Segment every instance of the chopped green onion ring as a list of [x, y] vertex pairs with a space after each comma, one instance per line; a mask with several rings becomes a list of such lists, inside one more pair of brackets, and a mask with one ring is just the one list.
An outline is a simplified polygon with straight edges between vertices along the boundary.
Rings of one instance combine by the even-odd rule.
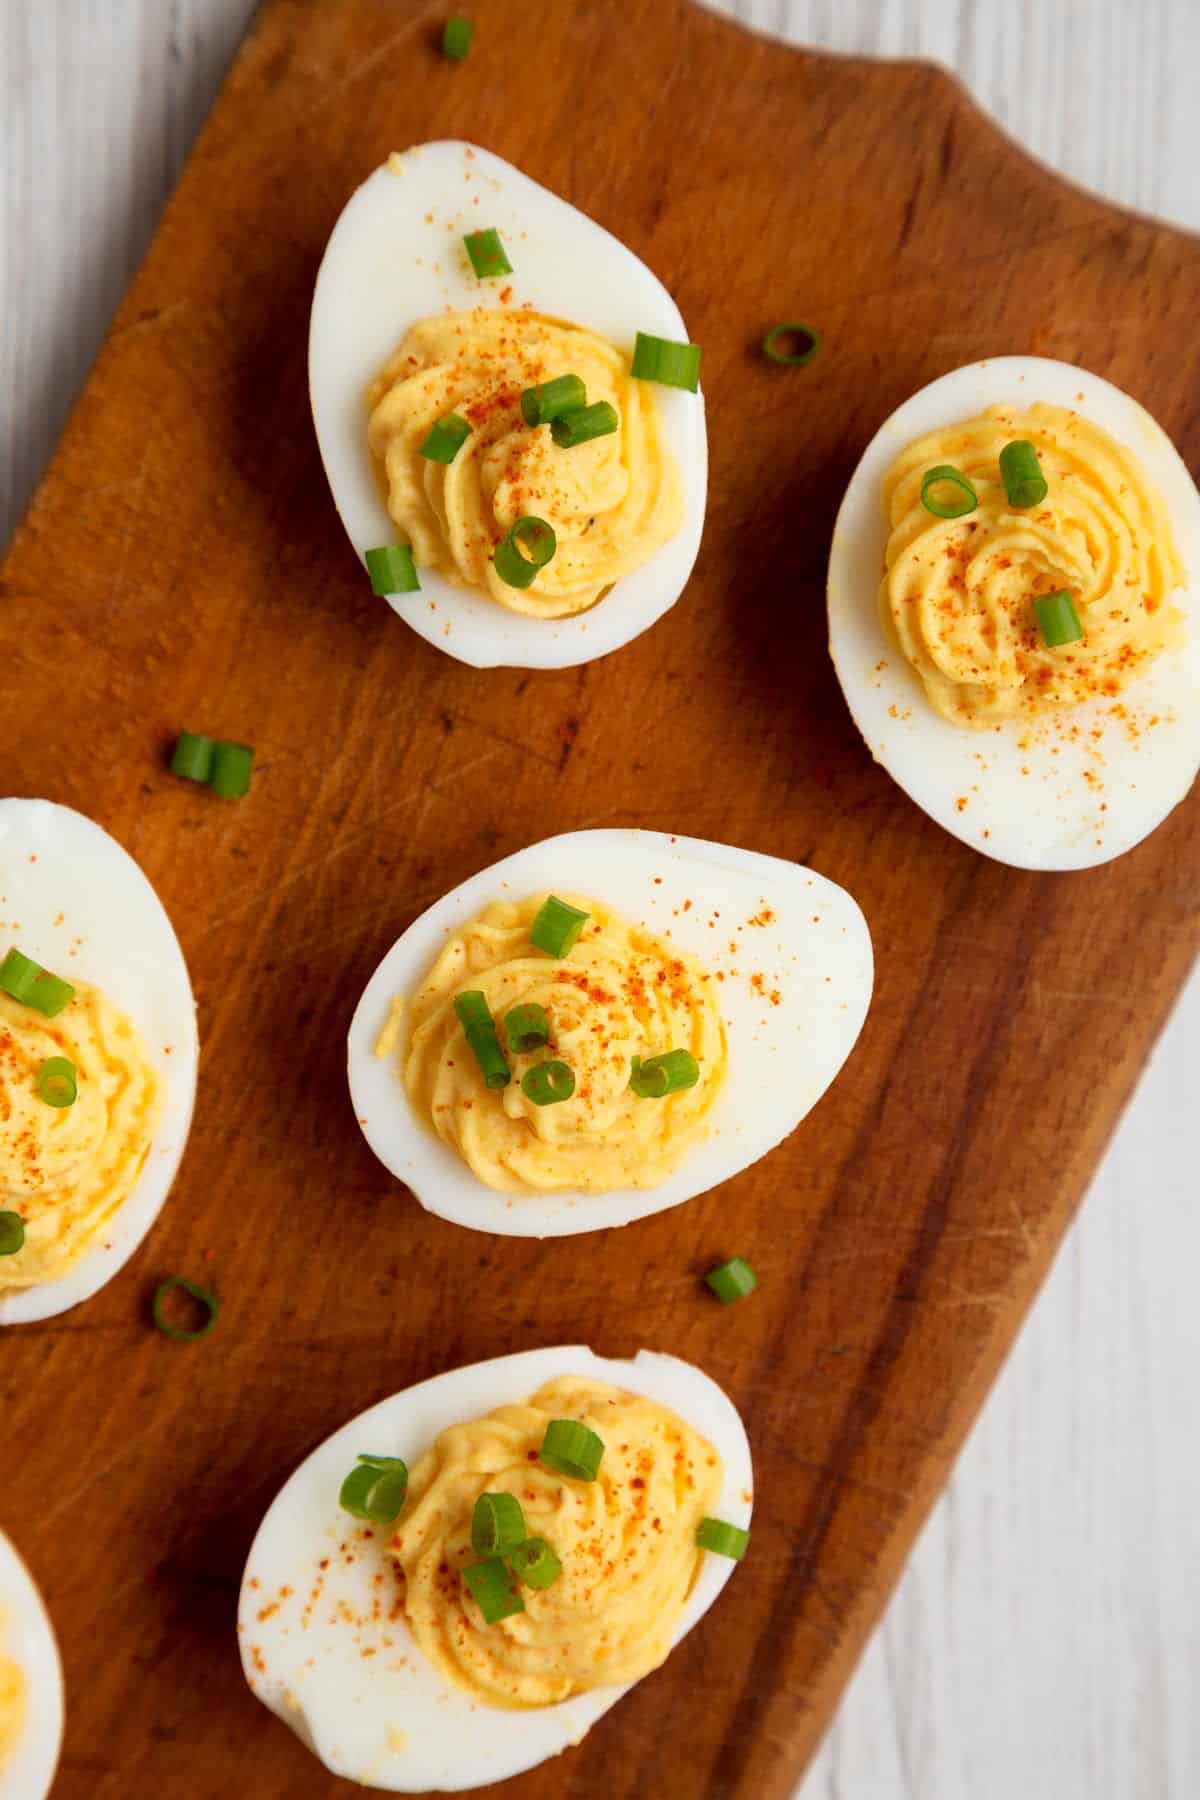
[[[784, 366], [803, 366], [812, 361], [820, 351], [822, 340], [821, 334], [812, 327], [802, 322], [788, 321], [774, 325], [762, 340], [762, 352], [771, 362]], [[806, 347], [793, 353], [779, 350], [776, 346], [780, 339], [797, 339], [802, 343], [806, 343]]]
[[569, 412], [582, 409], [586, 404], [586, 391], [584, 381], [576, 374], [567, 374], [523, 390], [520, 397], [522, 417], [528, 426], [535, 427], [551, 423], [555, 418]]
[[677, 342], [638, 331], [636, 340], [631, 372], [634, 379], [652, 381], [694, 392], [698, 391], [701, 356], [701, 346], [688, 342]]
[[696, 1530], [696, 1544], [703, 1549], [739, 1561], [744, 1557], [750, 1540], [750, 1531], [711, 1517], [705, 1517]]
[[527, 1532], [522, 1508], [516, 1496], [506, 1492], [485, 1492], [476, 1499], [472, 1517], [471, 1540], [473, 1550], [481, 1558], [503, 1556], [526, 1540]]
[[1064, 589], [1034, 598], [1033, 604], [1043, 641], [1048, 648], [1056, 648], [1083, 640], [1086, 634], [1075, 607], [1070, 590]]
[[523, 590], [530, 587], [541, 569], [553, 559], [557, 547], [556, 536], [552, 527], [542, 519], [529, 515], [516, 521], [507, 534], [495, 547], [494, 564], [497, 573], [508, 586]]
[[[212, 1291], [182, 1276], [172, 1276], [160, 1283], [153, 1296], [152, 1313], [155, 1325], [168, 1338], [179, 1341], [195, 1341], [206, 1336], [215, 1326], [219, 1312], [219, 1300]], [[206, 1311], [206, 1317], [202, 1324], [192, 1330], [171, 1325], [164, 1315], [163, 1304], [167, 1297], [175, 1288], [184, 1291]]]
[[604, 1443], [597, 1434], [578, 1420], [560, 1419], [548, 1422], [539, 1454], [539, 1460], [558, 1474], [574, 1479], [589, 1481], [596, 1479], [604, 1451]]
[[215, 745], [210, 737], [182, 730], [177, 739], [173, 752], [170, 765], [171, 772], [177, 776], [202, 783], [209, 782]]
[[63, 1055], [46, 1059], [40, 1066], [35, 1079], [36, 1091], [42, 1101], [56, 1110], [72, 1106], [77, 1098], [77, 1070], [72, 1061]]
[[1027, 509], [1039, 504], [1047, 497], [1048, 485], [1042, 471], [1035, 446], [1028, 440], [1014, 440], [1004, 446], [999, 455], [999, 466], [1009, 504], [1019, 509]]
[[531, 943], [553, 957], [563, 959], [575, 945], [590, 915], [550, 895], [534, 919], [530, 934]]
[[510, 1561], [513, 1572], [522, 1583], [536, 1589], [547, 1589], [561, 1576], [562, 1567], [560, 1559], [546, 1541], [538, 1536], [526, 1540], [512, 1551]]
[[471, 434], [471, 427], [468, 421], [456, 412], [452, 411], [436, 420], [419, 448], [418, 454], [427, 460], [444, 465], [452, 464], [465, 441]]
[[[954, 519], [965, 516], [976, 509], [978, 502], [977, 491], [968, 477], [952, 465], [945, 464], [935, 466], [926, 471], [921, 483], [920, 494], [921, 503], [929, 513], [943, 519]], [[933, 491], [940, 487], [954, 490], [949, 496], [944, 493], [940, 496]]]
[[548, 1015], [544, 1007], [535, 1003], [526, 1003], [512, 1008], [505, 1017], [505, 1034], [510, 1051], [516, 1054], [527, 1054], [547, 1046], [550, 1036], [550, 1025]]
[[464, 1567], [463, 1576], [486, 1624], [491, 1625], [525, 1610], [525, 1603], [517, 1589], [513, 1575], [500, 1557], [493, 1557]]
[[522, 1090], [526, 1097], [539, 1107], [559, 1103], [570, 1099], [575, 1092], [576, 1082], [575, 1076], [569, 1065], [560, 1060], [547, 1060], [529, 1067], [522, 1078]]
[[420, 591], [420, 584], [415, 565], [411, 546], [406, 544], [393, 544], [370, 549], [365, 552], [365, 561], [373, 592], [379, 597], [386, 597], [399, 593]]
[[498, 232], [492, 228], [486, 228], [466, 235], [463, 240], [476, 277], [482, 280], [513, 272]]
[[464, 60], [469, 54], [474, 25], [470, 19], [460, 15], [454, 15], [447, 19], [442, 35], [442, 52], [449, 60]]
[[21, 1215], [14, 1211], [0, 1211], [0, 1256], [14, 1255], [22, 1249], [25, 1239], [24, 1223]]
[[391, 1524], [398, 1517], [407, 1494], [408, 1470], [403, 1459], [359, 1455], [356, 1466], [343, 1481], [339, 1494], [339, 1506], [356, 1517], [374, 1523]]
[[615, 433], [620, 425], [616, 408], [608, 400], [599, 402], [564, 413], [553, 419], [550, 426], [553, 443], [560, 448], [572, 448], [591, 440]]
[[633, 1057], [630, 1084], [637, 1097], [657, 1099], [693, 1087], [698, 1083], [700, 1074], [699, 1065], [690, 1052], [679, 1048], [647, 1059]]
[[507, 1062], [500, 1047], [494, 1021], [484, 995], [477, 991], [469, 991], [455, 996], [454, 1010], [463, 1027], [468, 1044], [479, 1066], [487, 1087], [492, 1090], [502, 1089], [510, 1083], [511, 1075]]
[[758, 1287], [758, 1277], [752, 1266], [740, 1256], [736, 1256], [708, 1271], [705, 1280], [710, 1289], [723, 1304], [733, 1304], [751, 1294]]
[[12, 998], [50, 1018], [57, 1016], [74, 998], [75, 990], [71, 984], [51, 973], [14, 947], [9, 950], [0, 966], [0, 989]]
[[209, 785], [221, 798], [242, 798], [249, 790], [254, 753], [254, 747], [220, 740], [215, 745]]

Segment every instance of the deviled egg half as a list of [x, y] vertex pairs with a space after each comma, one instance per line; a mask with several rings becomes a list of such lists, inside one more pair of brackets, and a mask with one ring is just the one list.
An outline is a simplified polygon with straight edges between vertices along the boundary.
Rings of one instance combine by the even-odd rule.
[[1070, 364], [1016, 355], [967, 365], [921, 389], [879, 428], [850, 482], [835, 527], [827, 584], [831, 652], [847, 702], [873, 756], [934, 820], [985, 855], [1022, 868], [1070, 871], [1104, 863], [1145, 838], [1187, 793], [1200, 765], [1200, 495], [1165, 432], [1136, 401], [1107, 382]]
[[753, 1496], [750, 1450], [737, 1409], [712, 1379], [685, 1361], [643, 1351], [627, 1362], [604, 1359], [585, 1347], [556, 1347], [503, 1357], [435, 1377], [379, 1403], [333, 1435], [292, 1475], [265, 1516], [246, 1562], [237, 1627], [249, 1686], [335, 1774], [388, 1792], [461, 1791], [517, 1774], [576, 1744], [633, 1684], [659, 1666], [712, 1605], [747, 1548]]
[[622, 1224], [681, 1203], [733, 1177], [791, 1133], [837, 1075], [863, 1025], [874, 980], [871, 941], [863, 914], [846, 891], [806, 867], [725, 845], [637, 830], [592, 830], [556, 837], [514, 854], [459, 886], [413, 923], [384, 958], [365, 990], [349, 1030], [348, 1069], [355, 1114], [374, 1152], [429, 1210], [458, 1224], [509, 1236], [562, 1236]]
[[7, 1537], [0, 1531], [0, 1800], [43, 1800], [50, 1791], [60, 1751], [64, 1710], [62, 1670], [52, 1626], [34, 1581]]
[[337, 510], [375, 589], [426, 640], [471, 666], [565, 667], [605, 655], [648, 629], [681, 595], [697, 555], [705, 510], [707, 447], [698, 355], [670, 293], [637, 256], [589, 218], [490, 152], [448, 140], [396, 152], [353, 193], [331, 235], [315, 285], [309, 344], [310, 395], [317, 438]]
[[0, 799], [0, 1326], [49, 1318], [92, 1296], [137, 1250], [165, 1201], [186, 1144], [195, 1094], [198, 1054], [195, 1008], [183, 954], [156, 892], [134, 861], [101, 826], [73, 810], [46, 800]]

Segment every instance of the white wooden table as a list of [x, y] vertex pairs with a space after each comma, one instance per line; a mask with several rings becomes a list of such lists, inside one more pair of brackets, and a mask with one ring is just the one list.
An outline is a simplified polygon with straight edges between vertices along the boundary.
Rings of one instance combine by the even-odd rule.
[[[1087, 1202], [802, 1790], [804, 1800], [1188, 1800], [1200, 1793], [1200, 1454], [1196, 1379], [1200, 1364], [1200, 1223], [1196, 1103], [1200, 1090], [1200, 976], [1171, 1023]], [[247, 20], [254, 0], [0, 0], [0, 538], [6, 538], [27, 498]], [[729, 0], [724, 7], [763, 29], [836, 50], [937, 58], [951, 66], [1018, 139], [1074, 179], [1133, 206], [1200, 228], [1199, 0]]]

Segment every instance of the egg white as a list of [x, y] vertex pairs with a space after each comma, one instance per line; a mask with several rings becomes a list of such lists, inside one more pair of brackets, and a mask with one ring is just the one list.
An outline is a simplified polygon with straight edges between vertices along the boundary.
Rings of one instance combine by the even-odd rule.
[[42, 1800], [49, 1794], [59, 1756], [63, 1729], [64, 1706], [62, 1670], [53, 1629], [37, 1588], [27, 1568], [4, 1533], [0, 1531], [0, 1654], [15, 1662], [26, 1674], [26, 1717], [10, 1759], [0, 1765], [0, 1800]]
[[[373, 1151], [428, 1210], [455, 1223], [503, 1235], [547, 1237], [617, 1226], [672, 1207], [729, 1180], [789, 1135], [824, 1093], [851, 1052], [866, 1016], [874, 979], [870, 933], [858, 905], [842, 888], [803, 866], [725, 845], [653, 832], [613, 829], [565, 834], [522, 850], [464, 882], [416, 920], [385, 956], [365, 990], [349, 1029], [348, 1070], [354, 1111]], [[728, 1038], [728, 1072], [710, 1115], [710, 1136], [690, 1150], [680, 1168], [658, 1187], [605, 1192], [510, 1195], [489, 1189], [413, 1109], [402, 1082], [403, 1019], [400, 1051], [384, 1060], [373, 1053], [394, 998], [414, 995], [448, 937], [497, 899], [521, 899], [545, 890], [589, 895], [695, 955], [707, 971], [726, 974], [715, 990]], [[769, 925], [746, 925], [765, 906], [775, 913]], [[753, 973], [763, 976], [764, 995], [750, 986]]]
[[[365, 1550], [354, 1538], [356, 1523], [337, 1506], [340, 1483], [360, 1452], [400, 1455], [412, 1466], [441, 1430], [526, 1398], [548, 1380], [571, 1375], [592, 1377], [647, 1397], [673, 1410], [714, 1445], [724, 1461], [724, 1483], [715, 1516], [747, 1528], [752, 1510], [752, 1465], [745, 1429], [733, 1403], [705, 1373], [682, 1360], [641, 1350], [633, 1360], [601, 1359], [587, 1347], [565, 1346], [514, 1354], [446, 1373], [406, 1389], [363, 1413], [320, 1446], [286, 1483], [264, 1518], [247, 1559], [239, 1602], [238, 1631], [244, 1671], [254, 1693], [291, 1728], [333, 1773], [388, 1792], [462, 1791], [526, 1771], [579, 1741], [633, 1684], [602, 1687], [549, 1707], [513, 1711], [483, 1706], [444, 1679], [415, 1643], [403, 1618], [371, 1621], [375, 1575], [385, 1562], [386, 1527]], [[737, 1565], [725, 1557], [706, 1555], [671, 1641], [677, 1645], [712, 1605]], [[306, 1627], [302, 1617], [315, 1583], [322, 1591]], [[350, 1539], [359, 1551], [349, 1564], [337, 1547]], [[273, 1610], [284, 1588], [292, 1593]]]
[[[869, 444], [847, 488], [835, 527], [829, 565], [828, 602], [831, 653], [849, 708], [872, 754], [928, 816], [981, 853], [1019, 868], [1062, 871], [1096, 866], [1124, 853], [1148, 835], [1187, 794], [1200, 764], [1200, 496], [1178, 452], [1151, 416], [1133, 399], [1106, 381], [1070, 364], [1029, 356], [1010, 356], [969, 364], [925, 386], [892, 414]], [[953, 725], [934, 711], [920, 681], [881, 622], [878, 593], [885, 566], [888, 529], [882, 502], [883, 478], [897, 454], [921, 435], [975, 417], [991, 404], [1031, 405], [1037, 400], [1078, 411], [1133, 451], [1165, 499], [1190, 585], [1172, 598], [1186, 618], [1186, 644], [1163, 652], [1120, 696], [1135, 730], [1111, 716], [1112, 700], [1089, 701], [1070, 711], [1070, 723], [1082, 727], [1077, 742], [1063, 732], [1029, 733], [1027, 722], [1012, 720], [982, 732]]]
[[91, 1297], [112, 1278], [136, 1251], [162, 1208], [186, 1145], [196, 1090], [198, 1046], [194, 1000], [181, 948], [156, 892], [134, 860], [100, 825], [70, 808], [44, 800], [0, 798], [0, 956], [12, 945], [64, 979], [82, 978], [96, 986], [139, 1027], [148, 1056], [165, 1083], [165, 1110], [139, 1180], [104, 1234], [63, 1279], [0, 1295], [0, 1326], [48, 1319]]
[[[500, 293], [511, 286], [511, 303], [593, 330], [631, 356], [638, 330], [682, 342], [688, 335], [681, 313], [665, 287], [625, 245], [581, 212], [492, 153], [464, 142], [444, 141], [415, 146], [376, 170], [353, 194], [333, 228], [315, 284], [309, 339], [310, 398], [319, 447], [337, 510], [360, 560], [368, 549], [397, 541], [367, 448], [367, 388], [413, 324], [447, 310], [502, 307]], [[587, 612], [553, 620], [512, 613], [485, 595], [454, 586], [430, 569], [420, 569], [421, 592], [390, 597], [394, 610], [427, 641], [473, 667], [563, 668], [606, 655], [646, 630], [679, 599], [695, 561], [703, 527], [707, 478], [707, 447], [703, 395], [655, 386], [664, 441], [677, 460], [684, 485], [685, 520], [674, 538]], [[514, 269], [511, 277], [480, 282], [473, 274], [461, 241], [465, 233], [487, 227], [498, 229]]]

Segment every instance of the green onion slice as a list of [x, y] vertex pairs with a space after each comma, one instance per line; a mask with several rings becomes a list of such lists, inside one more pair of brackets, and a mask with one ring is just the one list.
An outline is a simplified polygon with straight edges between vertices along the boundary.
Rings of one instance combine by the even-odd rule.
[[445, 465], [452, 464], [472, 430], [468, 421], [459, 414], [452, 411], [435, 421], [424, 441], [419, 448], [418, 454], [428, 460]]
[[0, 966], [0, 991], [48, 1017], [56, 1017], [74, 997], [75, 991], [73, 985], [50, 973], [14, 947], [9, 950]]
[[482, 280], [512, 272], [512, 266], [508, 259], [498, 232], [490, 228], [465, 235], [464, 241], [475, 275]]
[[527, 1540], [513, 1550], [510, 1559], [512, 1569], [517, 1578], [527, 1586], [537, 1589], [547, 1589], [560, 1577], [562, 1566], [560, 1560], [546, 1541], [538, 1536]]
[[744, 1557], [750, 1540], [750, 1531], [711, 1517], [705, 1517], [696, 1530], [696, 1544], [703, 1549], [739, 1561]]
[[510, 1051], [519, 1054], [527, 1054], [548, 1045], [550, 1034], [550, 1025], [546, 1010], [540, 1004], [530, 1003], [516, 1006], [509, 1011], [505, 1019], [505, 1032]]
[[69, 1107], [75, 1102], [77, 1095], [77, 1072], [74, 1064], [66, 1057], [56, 1056], [47, 1059], [40, 1065], [36, 1077], [36, 1089], [39, 1096], [46, 1104], [57, 1109]]
[[700, 1072], [696, 1059], [687, 1050], [673, 1050], [647, 1059], [633, 1057], [630, 1085], [638, 1098], [662, 1098], [672, 1093], [693, 1087], [698, 1083]]
[[576, 943], [590, 915], [550, 895], [543, 904], [535, 918], [529, 934], [534, 946], [557, 958], [564, 958]]
[[343, 1481], [339, 1495], [339, 1505], [354, 1516], [375, 1523], [385, 1524], [394, 1522], [403, 1507], [408, 1485], [408, 1468], [401, 1458], [359, 1455], [356, 1466]]
[[523, 390], [520, 397], [521, 412], [525, 423], [531, 427], [548, 424], [561, 415], [584, 408], [586, 404], [586, 391], [584, 381], [575, 374], [567, 374]]
[[468, 55], [474, 28], [473, 22], [464, 16], [454, 15], [447, 20], [443, 31], [442, 42], [442, 51], [447, 58], [453, 60], [464, 60]]
[[224, 798], [242, 798], [249, 790], [254, 753], [254, 747], [231, 742], [220, 741], [215, 744], [209, 784], [215, 793]]
[[632, 374], [635, 379], [652, 381], [694, 392], [698, 390], [701, 355], [701, 346], [692, 343], [672, 341], [638, 331], [632, 365]]
[[976, 489], [967, 476], [952, 465], [936, 465], [926, 471], [921, 483], [920, 496], [921, 504], [934, 516], [945, 519], [955, 519], [966, 515], [976, 509], [978, 502]]
[[471, 1545], [478, 1557], [487, 1558], [504, 1555], [525, 1541], [527, 1534], [523, 1512], [519, 1500], [511, 1494], [504, 1492], [484, 1492], [476, 1501], [473, 1512], [471, 1530]]
[[[155, 1325], [168, 1338], [179, 1341], [194, 1341], [207, 1335], [215, 1326], [219, 1312], [219, 1300], [212, 1291], [182, 1276], [172, 1276], [160, 1283], [153, 1296], [152, 1312]], [[168, 1295], [175, 1289], [180, 1289], [189, 1295], [207, 1313], [204, 1320], [197, 1328], [187, 1329], [172, 1325], [164, 1316], [163, 1305]]]
[[1065, 589], [1034, 598], [1033, 605], [1043, 640], [1047, 647], [1052, 648], [1083, 640], [1086, 634], [1077, 613], [1070, 591]]
[[[818, 354], [822, 341], [821, 334], [812, 327], [802, 322], [788, 321], [774, 325], [762, 341], [762, 351], [768, 360], [782, 366], [802, 366], [812, 361]], [[780, 341], [795, 341], [799, 347], [791, 352], [778, 348]]]
[[589, 1482], [596, 1478], [604, 1452], [604, 1444], [598, 1435], [583, 1423], [573, 1420], [553, 1420], [547, 1425], [539, 1455], [540, 1462], [560, 1475]]
[[704, 1279], [711, 1290], [723, 1304], [732, 1304], [744, 1298], [754, 1291], [758, 1284], [758, 1277], [752, 1266], [742, 1257], [734, 1257], [708, 1271]]
[[394, 544], [366, 550], [365, 561], [373, 591], [377, 596], [385, 597], [398, 593], [420, 591], [420, 585], [410, 545]]
[[602, 401], [560, 415], [552, 420], [550, 428], [554, 444], [560, 448], [571, 448], [593, 439], [614, 433], [618, 430], [619, 422], [617, 411], [610, 402]]
[[455, 996], [454, 1009], [489, 1089], [501, 1089], [507, 1086], [512, 1077], [499, 1043], [494, 1022], [483, 992], [469, 991]]
[[1039, 504], [1047, 497], [1048, 485], [1042, 472], [1035, 447], [1029, 440], [1013, 440], [1002, 449], [999, 456], [999, 466], [1009, 504], [1022, 510]]
[[556, 551], [556, 536], [552, 527], [542, 519], [529, 515], [516, 521], [507, 534], [497, 545], [494, 554], [495, 571], [507, 585], [519, 589], [528, 589], [540, 570], [550, 562]]
[[25, 1239], [24, 1223], [22, 1217], [14, 1211], [0, 1211], [0, 1256], [16, 1254], [22, 1249]]
[[185, 731], [180, 732], [173, 751], [170, 767], [172, 773], [183, 778], [203, 783], [208, 783], [212, 766], [214, 743], [210, 737]]
[[509, 1569], [501, 1558], [494, 1557], [468, 1566], [463, 1570], [464, 1578], [478, 1606], [486, 1624], [490, 1625], [525, 1610], [525, 1605]]
[[560, 1060], [548, 1060], [531, 1066], [522, 1077], [522, 1090], [526, 1097], [539, 1107], [559, 1103], [570, 1099], [575, 1090], [576, 1082], [575, 1076], [569, 1065]]

